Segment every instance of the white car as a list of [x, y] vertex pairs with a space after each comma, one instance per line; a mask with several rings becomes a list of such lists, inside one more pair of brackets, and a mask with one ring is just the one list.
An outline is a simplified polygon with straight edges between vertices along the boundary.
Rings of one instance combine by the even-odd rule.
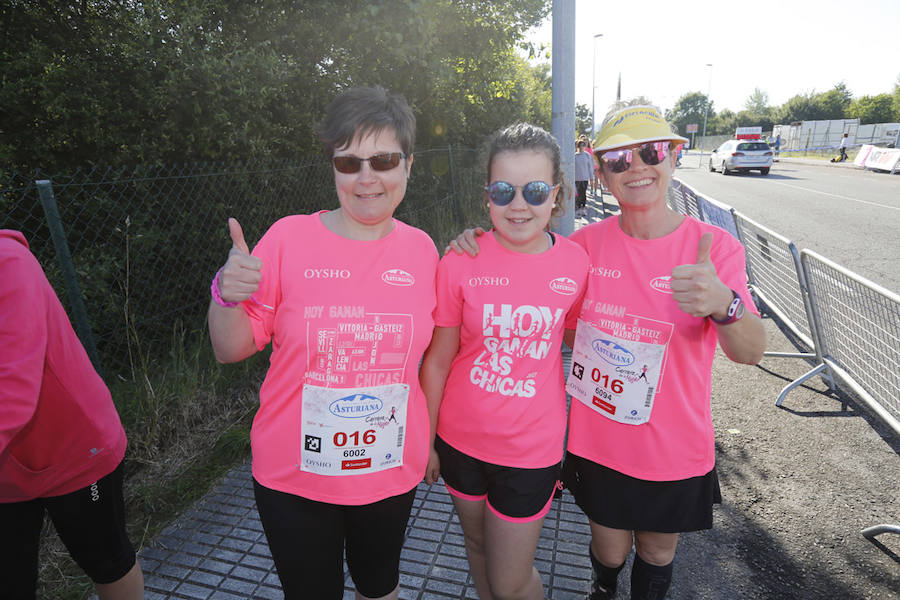
[[759, 140], [728, 140], [711, 153], [709, 161], [709, 171], [713, 172], [719, 169], [723, 175], [727, 175], [734, 171], [745, 171], [758, 170], [763, 175], [767, 175], [773, 163], [773, 152], [766, 142]]

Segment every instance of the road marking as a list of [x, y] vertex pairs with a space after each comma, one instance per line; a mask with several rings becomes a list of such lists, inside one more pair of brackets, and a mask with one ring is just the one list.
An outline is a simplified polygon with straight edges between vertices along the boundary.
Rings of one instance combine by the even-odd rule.
[[872, 205], [893, 210], [900, 210], [900, 207], [891, 206], [878, 203], [861, 200], [854, 198], [839, 195], [794, 185], [773, 181], [772, 184], [780, 185], [805, 191], [812, 192], [841, 199]]

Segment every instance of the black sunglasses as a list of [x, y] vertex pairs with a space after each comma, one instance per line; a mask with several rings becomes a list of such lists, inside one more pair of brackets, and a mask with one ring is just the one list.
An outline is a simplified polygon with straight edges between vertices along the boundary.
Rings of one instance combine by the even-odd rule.
[[509, 183], [502, 181], [497, 181], [483, 188], [488, 194], [491, 201], [498, 206], [505, 206], [511, 203], [514, 198], [517, 189], [521, 189], [523, 196], [527, 203], [534, 206], [538, 206], [544, 203], [550, 195], [551, 190], [557, 187], [557, 185], [552, 186], [542, 181], [533, 181], [528, 183], [523, 186], [514, 186]]
[[378, 171], [387, 171], [397, 167], [401, 159], [406, 158], [405, 154], [400, 152], [377, 154], [367, 158], [360, 158], [352, 155], [336, 156], [332, 158], [332, 162], [336, 170], [341, 173], [350, 174], [356, 173], [361, 170], [362, 161], [367, 161], [373, 170]]
[[613, 173], [621, 173], [627, 171], [633, 163], [633, 152], [637, 152], [643, 162], [648, 165], [652, 166], [660, 164], [665, 159], [669, 152], [670, 142], [666, 141], [656, 141], [642, 144], [636, 148], [626, 149], [618, 149], [602, 151], [596, 151], [595, 154], [602, 163]]

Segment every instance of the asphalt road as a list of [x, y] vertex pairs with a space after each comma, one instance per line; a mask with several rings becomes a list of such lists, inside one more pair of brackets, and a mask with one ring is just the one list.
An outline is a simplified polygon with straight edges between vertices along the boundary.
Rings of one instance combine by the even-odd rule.
[[707, 171], [707, 158], [692, 154], [685, 157], [674, 175], [701, 193], [733, 207], [751, 219], [792, 240], [799, 249], [810, 249], [896, 293], [900, 293], [900, 175], [858, 170], [844, 166], [815, 165], [804, 162], [783, 160], [775, 163], [769, 175], [763, 177], [757, 172], [725, 176]]

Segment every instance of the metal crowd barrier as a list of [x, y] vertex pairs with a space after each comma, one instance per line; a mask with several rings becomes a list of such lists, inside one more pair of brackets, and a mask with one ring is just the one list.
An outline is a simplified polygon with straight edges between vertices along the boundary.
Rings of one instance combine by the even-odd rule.
[[809, 371], [783, 388], [776, 401], [776, 406], [781, 406], [788, 392], [819, 374], [833, 392], [835, 388], [833, 377], [822, 359], [821, 350], [814, 311], [808, 291], [806, 277], [801, 264], [800, 253], [792, 241], [735, 211], [734, 218], [739, 238], [746, 250], [748, 280], [751, 290], [758, 299], [812, 351], [808, 352], [765, 352], [766, 356], [809, 359], [814, 359], [816, 365]]
[[815, 314], [823, 363], [846, 384], [854, 390], [870, 409], [896, 431], [900, 432], [900, 326], [900, 296], [809, 250], [803, 250], [800, 256], [809, 285], [809, 294]]
[[[834, 391], [836, 377], [853, 390], [869, 409], [895, 432], [900, 434], [900, 296], [809, 250], [798, 251], [793, 242], [721, 203], [705, 197], [680, 181], [674, 180], [669, 190], [669, 204], [674, 209], [728, 229], [725, 214], [731, 212], [738, 239], [745, 245], [749, 286], [754, 295], [812, 351], [808, 353], [787, 353], [765, 352], [769, 356], [782, 356], [814, 359], [814, 368], [786, 386], [779, 395], [775, 405], [780, 406], [789, 391], [818, 374]], [[860, 533], [877, 545], [881, 545], [873, 538], [885, 532], [900, 534], [900, 524], [881, 524], [863, 529]]]
[[683, 214], [688, 214], [702, 221], [720, 226], [728, 231], [737, 238], [738, 232], [736, 227], [733, 208], [725, 204], [702, 195], [692, 187], [678, 180], [673, 180], [669, 190], [668, 203], [672, 209]]
[[[766, 355], [810, 359], [815, 363], [812, 369], [783, 388], [775, 403], [780, 406], [790, 391], [816, 375], [821, 377], [831, 390], [835, 390], [835, 376], [851, 388], [874, 413], [896, 432], [900, 433], [900, 297], [809, 250], [799, 251], [792, 241], [731, 209], [738, 238], [746, 249], [748, 281], [752, 294], [812, 351], [792, 353], [766, 352]], [[727, 206], [700, 194], [676, 179], [670, 188], [669, 204], [676, 210], [690, 215], [689, 207], [696, 207], [702, 221], [720, 225]]]

